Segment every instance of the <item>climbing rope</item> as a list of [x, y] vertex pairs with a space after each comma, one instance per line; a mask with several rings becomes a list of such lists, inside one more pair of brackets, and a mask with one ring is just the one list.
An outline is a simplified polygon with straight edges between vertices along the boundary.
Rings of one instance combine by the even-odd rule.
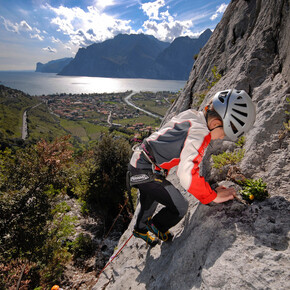
[[128, 242], [130, 242], [128, 241], [132, 238], [133, 234], [131, 234], [131, 235], [127, 240], [116, 254], [117, 255], [112, 256], [110, 259], [110, 260], [100, 272], [97, 277], [97, 281], [95, 282], [98, 282], [100, 276], [103, 272], [113, 261], [120, 253]]
[[128, 203], [128, 199], [126, 199], [125, 202], [121, 208], [121, 209], [119, 213], [115, 219], [113, 223], [105, 236], [104, 236], [103, 240], [105, 240], [107, 238], [110, 233], [116, 222], [120, 216], [123, 210], [127, 204]]

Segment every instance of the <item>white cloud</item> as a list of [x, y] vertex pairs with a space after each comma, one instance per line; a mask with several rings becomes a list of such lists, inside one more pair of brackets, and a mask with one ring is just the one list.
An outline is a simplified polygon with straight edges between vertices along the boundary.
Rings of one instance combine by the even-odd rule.
[[28, 36], [32, 39], [39, 39], [37, 40], [42, 41], [45, 39], [40, 35], [41, 31], [40, 30], [34, 27], [32, 27], [24, 20], [23, 20], [18, 23], [13, 23], [9, 20], [6, 19], [2, 16], [0, 16], [0, 18], [2, 21], [7, 31], [12, 32], [26, 36]]
[[163, 21], [159, 23], [155, 21], [146, 20], [143, 25], [144, 31], [145, 33], [150, 34], [163, 41], [171, 42], [177, 37], [183, 36], [187, 36], [194, 37], [195, 36], [190, 29], [194, 26], [193, 25], [192, 21], [188, 20], [189, 21]]
[[[103, 6], [108, 6], [108, 2], [100, 8], [98, 8], [102, 1], [96, 1], [95, 5], [87, 7], [88, 11], [85, 11], [78, 7], [69, 8], [67, 7], [61, 6], [57, 8], [47, 5], [46, 8], [48, 8], [55, 13], [55, 17], [50, 22], [57, 27], [57, 31], [61, 32], [69, 37], [71, 45], [79, 47], [87, 46], [96, 42], [101, 42], [109, 38], [111, 38], [120, 33], [136, 33], [130, 26], [130, 20], [125, 20], [115, 19], [114, 17], [102, 12]], [[109, 1], [109, 5], [113, 5], [114, 1]]]
[[149, 21], [151, 19], [159, 20], [160, 19], [159, 14], [159, 9], [165, 6], [165, 1], [163, 0], [157, 0], [154, 2], [150, 2], [142, 4], [141, 3], [141, 8], [145, 14], [149, 17]]
[[17, 23], [15, 24], [10, 21], [7, 19], [6, 19], [2, 16], [0, 16], [2, 22], [4, 26], [7, 31], [12, 32], [18, 33], [18, 25]]
[[187, 20], [181, 21], [175, 20], [176, 15], [172, 16], [169, 12], [168, 7], [166, 7], [167, 10], [162, 12], [158, 11], [165, 5], [165, 0], [156, 0], [158, 1], [146, 3], [141, 6], [144, 12], [148, 15], [149, 19], [143, 23], [143, 27], [142, 32], [147, 33], [145, 34], [150, 34], [163, 41], [171, 42], [177, 37], [184, 36], [188, 36], [193, 37], [196, 35], [192, 33], [191, 29], [193, 26], [193, 20]]
[[216, 14], [213, 14], [210, 18], [212, 21], [216, 19], [220, 14], [224, 13], [228, 5], [224, 3], [222, 3], [218, 8], [215, 13]]
[[19, 26], [20, 30], [27, 31], [32, 31], [33, 30], [29, 24], [25, 21], [24, 20], [20, 22]]
[[41, 41], [45, 40], [44, 39], [44, 37], [43, 37], [38, 34], [30, 34], [31, 39], [32, 38], [35, 38]]
[[58, 51], [56, 49], [52, 48], [49, 46], [45, 48], [42, 48], [43, 51], [46, 51], [51, 53], [55, 53]]
[[104, 11], [107, 7], [112, 6], [116, 4], [114, 0], [105, 0], [107, 1], [101, 0], [95, 0], [94, 3], [94, 5], [93, 6], [97, 8], [100, 11]]
[[61, 41], [53, 36], [52, 35], [51, 40], [53, 43], [60, 43]]

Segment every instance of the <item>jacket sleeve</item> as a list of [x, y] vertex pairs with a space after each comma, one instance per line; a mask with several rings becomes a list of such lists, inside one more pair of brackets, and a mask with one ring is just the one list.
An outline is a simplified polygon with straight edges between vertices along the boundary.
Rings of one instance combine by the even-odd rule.
[[191, 135], [189, 134], [185, 143], [182, 151], [180, 157], [180, 162], [178, 168], [177, 174], [180, 180], [181, 185], [190, 193], [192, 194], [204, 204], [208, 204], [215, 199], [217, 195], [215, 191], [211, 189], [210, 185], [205, 181], [204, 177], [199, 175], [199, 165], [203, 157], [205, 148], [207, 147], [211, 139], [210, 134], [204, 136], [204, 134], [199, 134], [198, 131]]

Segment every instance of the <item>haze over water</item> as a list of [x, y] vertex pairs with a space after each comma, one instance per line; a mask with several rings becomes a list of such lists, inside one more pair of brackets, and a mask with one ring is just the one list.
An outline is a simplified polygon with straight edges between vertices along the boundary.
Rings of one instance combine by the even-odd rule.
[[51, 73], [37, 73], [33, 71], [0, 71], [0, 84], [16, 89], [20, 90], [31, 95], [37, 95], [61, 93], [70, 93], [74, 94], [79, 93], [101, 93], [124, 92], [129, 90], [138, 91], [150, 91], [154, 92], [161, 91], [169, 91], [176, 92], [183, 88], [186, 81], [139, 79], [106, 78], [98, 77], [70, 76], [61, 76]]

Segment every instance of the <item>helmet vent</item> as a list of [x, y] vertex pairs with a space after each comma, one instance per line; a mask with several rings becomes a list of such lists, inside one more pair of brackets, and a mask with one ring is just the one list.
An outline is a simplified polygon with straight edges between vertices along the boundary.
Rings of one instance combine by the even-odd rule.
[[246, 125], [245, 124], [243, 121], [239, 119], [235, 116], [231, 114], [232, 117], [242, 126]]
[[237, 113], [245, 117], [249, 116], [248, 115], [247, 113], [243, 112], [240, 111], [233, 108], [232, 110]]
[[247, 107], [247, 104], [245, 103], [242, 104], [236, 103], [234, 105], [242, 107]]
[[221, 103], [224, 103], [225, 101], [223, 97], [219, 96], [219, 99]]
[[240, 96], [237, 97], [238, 101], [239, 100], [243, 98]]
[[234, 134], [235, 134], [239, 131], [237, 129], [231, 121], [230, 124]]

